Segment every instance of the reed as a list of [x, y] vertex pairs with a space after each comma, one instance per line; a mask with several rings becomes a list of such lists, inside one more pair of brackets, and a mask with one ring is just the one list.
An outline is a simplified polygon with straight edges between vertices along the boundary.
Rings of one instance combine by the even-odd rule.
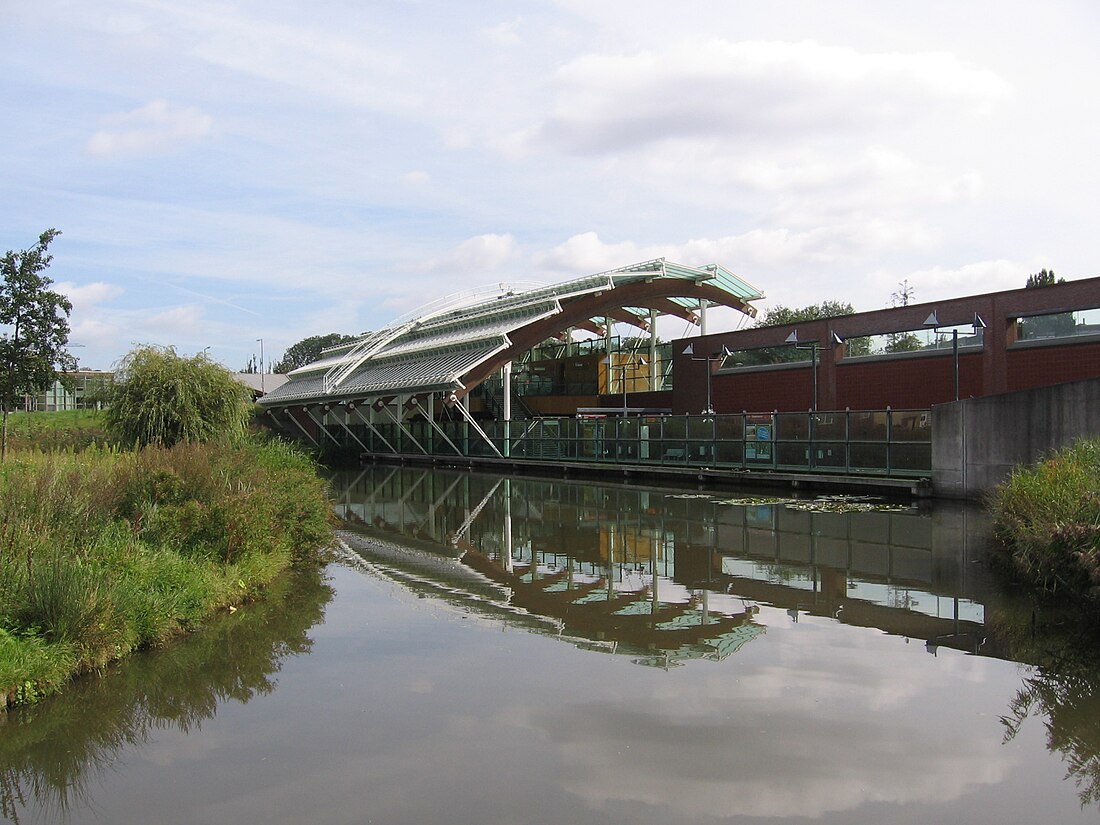
[[285, 444], [247, 440], [234, 445], [184, 443], [129, 452], [104, 447], [62, 453], [14, 452], [0, 469], [0, 705], [31, 701], [57, 690], [76, 673], [95, 669], [138, 648], [154, 645], [197, 626], [219, 610], [253, 598], [289, 567], [315, 564], [332, 537], [331, 513], [323, 484], [311, 459]]
[[1044, 592], [1086, 601], [1093, 605], [1100, 601], [1100, 438], [1080, 441], [1035, 465], [1018, 468], [994, 495], [990, 503], [996, 537], [1000, 540], [1003, 557], [1018, 576]]

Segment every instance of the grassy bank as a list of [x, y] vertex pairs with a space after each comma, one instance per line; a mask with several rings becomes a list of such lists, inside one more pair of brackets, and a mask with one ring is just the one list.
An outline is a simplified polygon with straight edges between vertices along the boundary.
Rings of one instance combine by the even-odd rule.
[[1100, 601], [1100, 439], [1081, 441], [1034, 466], [1019, 468], [997, 492], [991, 503], [995, 534], [1002, 544], [1005, 559], [1017, 576], [1043, 592], [1088, 604], [1092, 615]]
[[31, 449], [44, 451], [65, 450], [82, 450], [92, 446], [111, 443], [105, 427], [104, 413], [92, 410], [73, 410], [56, 412], [14, 412], [9, 415], [8, 423], [9, 435], [9, 447], [14, 450], [26, 450]]
[[75, 675], [195, 627], [215, 612], [250, 599], [293, 564], [312, 562], [331, 539], [330, 510], [312, 462], [292, 448], [275, 442], [235, 446], [185, 445], [128, 452], [99, 447], [77, 452], [15, 452], [0, 469], [0, 705], [31, 701], [55, 691]]

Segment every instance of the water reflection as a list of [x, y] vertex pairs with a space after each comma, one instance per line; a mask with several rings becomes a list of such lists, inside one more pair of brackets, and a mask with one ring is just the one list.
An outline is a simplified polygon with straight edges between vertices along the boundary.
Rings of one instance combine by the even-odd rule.
[[163, 651], [133, 657], [102, 678], [79, 679], [61, 696], [27, 708], [14, 709], [0, 719], [0, 815], [17, 824], [22, 814], [32, 810], [32, 821], [62, 822], [72, 810], [93, 805], [91, 790], [102, 775], [117, 768], [122, 754], [128, 746], [147, 743], [157, 730], [196, 731], [228, 701], [245, 702], [275, 690], [277, 674], [287, 657], [308, 652], [313, 644], [306, 632], [320, 621], [334, 592], [315, 572], [284, 577], [273, 586], [267, 598], [221, 619]]
[[1024, 677], [1023, 684], [1011, 703], [1008, 713], [1002, 718], [1007, 742], [1018, 736], [1028, 718], [1040, 718], [1045, 727], [1048, 749], [1060, 755], [1066, 768], [1067, 779], [1074, 781], [1083, 805], [1100, 803], [1100, 653], [1097, 649], [1095, 628], [1082, 628], [1066, 621], [1064, 617], [1046, 617], [1041, 629], [1021, 624], [1019, 615], [1003, 617], [1003, 621], [1015, 623], [1002, 628], [1002, 632], [1014, 639], [1013, 650], [1018, 659], [1037, 665], [1036, 669]]
[[[793, 623], [808, 615], [920, 641], [933, 656], [944, 647], [1033, 665], [1003, 720], [1009, 742], [1032, 715], [1044, 719], [1049, 749], [1060, 754], [1084, 804], [1100, 803], [1100, 656], [1093, 654], [1095, 635], [1066, 637], [1056, 624], [1036, 627], [1031, 604], [1006, 592], [985, 562], [987, 528], [983, 512], [963, 505], [848, 513], [766, 503], [731, 504], [729, 497], [634, 487], [391, 468], [370, 468], [338, 480], [338, 512], [355, 531], [349, 540], [373, 570], [411, 586], [446, 591], [448, 600], [590, 649], [630, 656], [635, 663], [669, 668], [693, 660], [724, 660], [766, 632], [767, 615], [782, 609]], [[649, 747], [681, 765], [693, 761], [680, 750], [681, 732], [660, 728], [663, 714], [598, 705], [589, 716], [572, 709], [566, 718], [549, 710], [527, 722], [570, 753], [579, 794], [626, 788], [619, 800], [677, 796], [707, 770], [676, 773], [674, 787], [659, 776], [606, 776], [612, 756], [642, 737]], [[768, 803], [758, 799], [770, 787], [751, 766], [767, 755], [758, 751], [738, 770], [753, 780], [740, 789], [740, 798], [760, 800], [741, 812], [759, 815], [814, 815], [818, 797], [837, 800], [843, 784], [836, 775], [821, 776], [821, 788], [804, 787], [800, 805], [779, 785]], [[983, 765], [987, 782], [1000, 773], [1004, 755], [989, 743], [959, 739], [948, 750], [957, 756], [949, 775], [962, 779]], [[888, 759], [890, 776], [897, 778], [900, 752], [876, 733], [859, 747], [859, 787]], [[915, 800], [946, 789], [944, 771], [921, 766], [903, 774], [908, 784], [893, 801]], [[790, 751], [807, 748], [807, 736], [828, 735], [828, 725], [816, 723], [791, 734]], [[692, 753], [708, 753], [694, 731]], [[939, 786], [925, 788], [914, 778], [924, 775]], [[847, 699], [856, 700], [861, 689], [853, 681]], [[729, 730], [732, 739], [750, 739], [745, 731]], [[790, 779], [790, 771], [777, 769], [772, 776]], [[782, 746], [769, 758], [784, 759]], [[821, 694], [816, 681], [805, 690]], [[867, 663], [852, 661], [852, 673]], [[863, 687], [876, 683], [867, 672]]]
[[728, 497], [654, 489], [525, 478], [503, 478], [467, 473], [375, 467], [336, 479], [338, 514], [354, 528], [353, 547], [376, 568], [423, 588], [434, 582], [453, 599], [468, 595], [472, 609], [513, 614], [514, 620], [557, 633], [576, 644], [630, 656], [640, 664], [670, 667], [692, 659], [722, 660], [766, 631], [755, 618], [760, 603], [783, 607], [795, 621], [806, 613], [924, 641], [931, 653], [945, 645], [977, 653], [988, 643], [984, 625], [987, 603], [996, 591], [981, 560], [982, 515], [971, 508], [885, 509], [881, 512], [829, 512], [779, 504], [731, 504]]

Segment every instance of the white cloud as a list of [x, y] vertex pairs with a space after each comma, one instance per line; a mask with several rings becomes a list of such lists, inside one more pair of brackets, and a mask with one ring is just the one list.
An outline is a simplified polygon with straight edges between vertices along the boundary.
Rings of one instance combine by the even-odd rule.
[[213, 118], [195, 108], [181, 108], [172, 106], [168, 101], [159, 98], [133, 111], [106, 116], [101, 121], [102, 128], [94, 133], [88, 141], [87, 149], [92, 155], [104, 156], [167, 151], [179, 145], [209, 137], [213, 131]]
[[971, 263], [955, 268], [934, 267], [915, 271], [903, 275], [899, 280], [907, 280], [914, 289], [916, 302], [923, 302], [946, 298], [1021, 288], [1025, 285], [1028, 274], [1041, 268], [1037, 263], [1034, 267], [1015, 261], [999, 259]]
[[453, 251], [444, 257], [432, 260], [428, 265], [429, 269], [435, 271], [455, 271], [463, 273], [476, 273], [496, 270], [514, 258], [517, 252], [516, 239], [510, 234], [484, 234], [467, 239], [459, 244]]
[[522, 44], [522, 40], [517, 31], [522, 20], [518, 18], [514, 20], [502, 22], [494, 26], [488, 27], [481, 30], [482, 35], [497, 45], [508, 46]]
[[347, 30], [292, 21], [275, 22], [268, 17], [249, 17], [225, 5], [174, 5], [169, 8], [172, 21], [196, 33], [199, 41], [192, 48], [193, 55], [211, 64], [302, 91], [346, 105], [402, 110], [414, 109], [420, 104], [419, 94], [397, 81], [405, 63], [398, 53], [382, 46], [384, 32], [350, 26]]
[[632, 242], [604, 243], [595, 232], [579, 233], [549, 251], [533, 254], [532, 261], [535, 266], [576, 273], [603, 271], [636, 262], [661, 257], [692, 266], [718, 262], [728, 267], [749, 269], [811, 264], [845, 264], [874, 258], [887, 252], [920, 248], [933, 242], [934, 235], [919, 224], [901, 220], [858, 215], [847, 222], [798, 231], [787, 228], [755, 229], [741, 234], [711, 238], [704, 237], [671, 244], [642, 245]]
[[59, 282], [54, 285], [57, 291], [68, 297], [73, 306], [73, 312], [77, 313], [91, 308], [98, 304], [109, 301], [122, 295], [124, 291], [121, 287], [103, 282], [96, 282], [80, 285], [69, 282]]
[[430, 182], [431, 177], [428, 172], [421, 170], [412, 170], [403, 175], [404, 180], [411, 185], [416, 186], [423, 186]]
[[863, 53], [847, 47], [826, 46], [813, 42], [733, 42], [717, 39], [701, 43], [685, 43], [629, 55], [589, 54], [568, 63], [557, 72], [558, 99], [554, 113], [512, 140], [527, 148], [546, 147], [573, 154], [617, 153], [675, 138], [716, 139], [739, 143], [751, 138], [775, 141], [804, 140], [808, 134], [850, 134], [942, 113], [954, 115], [983, 115], [1009, 96], [1009, 86], [992, 71], [976, 68], [947, 53]]
[[155, 340], [164, 340], [165, 336], [192, 336], [200, 329], [203, 319], [203, 312], [201, 307], [190, 305], [183, 305], [164, 310], [148, 316], [141, 325], [141, 329], [148, 334]]

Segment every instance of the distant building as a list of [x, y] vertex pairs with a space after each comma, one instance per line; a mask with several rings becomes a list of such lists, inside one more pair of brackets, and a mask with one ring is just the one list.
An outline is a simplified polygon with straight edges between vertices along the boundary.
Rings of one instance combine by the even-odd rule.
[[234, 373], [234, 378], [251, 389], [255, 400], [265, 395], [280, 387], [288, 381], [287, 375], [281, 374], [236, 373]]
[[113, 377], [113, 372], [90, 370], [77, 370], [66, 375], [67, 389], [61, 380], [55, 380], [44, 392], [26, 396], [24, 402], [24, 409], [28, 411], [60, 411], [90, 409], [100, 409], [103, 403], [105, 392]]

